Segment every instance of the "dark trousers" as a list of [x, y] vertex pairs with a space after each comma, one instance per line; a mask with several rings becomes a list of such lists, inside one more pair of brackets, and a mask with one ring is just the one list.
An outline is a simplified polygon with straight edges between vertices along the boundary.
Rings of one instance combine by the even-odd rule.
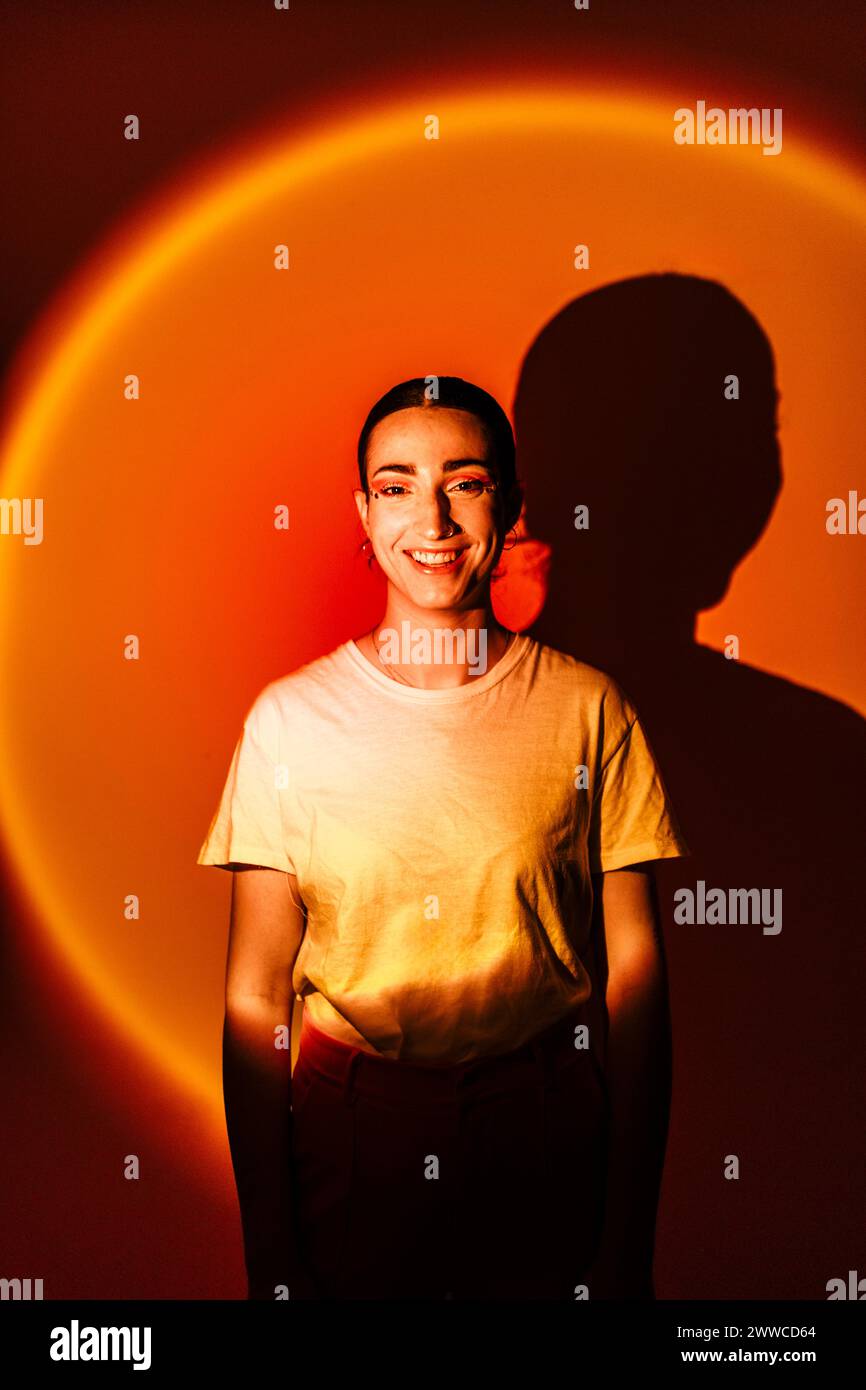
[[305, 1015], [292, 1086], [294, 1177], [300, 1253], [325, 1299], [571, 1299], [597, 1249], [602, 1224], [610, 1111], [603, 1074], [591, 1051], [574, 1048], [575, 1012], [511, 1053], [454, 1066], [423, 1066], [374, 1056], [323, 1034]]

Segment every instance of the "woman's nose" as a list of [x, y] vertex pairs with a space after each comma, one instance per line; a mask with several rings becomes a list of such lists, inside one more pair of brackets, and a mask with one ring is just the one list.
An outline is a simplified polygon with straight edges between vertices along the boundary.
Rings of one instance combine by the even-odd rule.
[[440, 536], [447, 535], [455, 529], [455, 524], [451, 515], [449, 500], [444, 493], [436, 493], [421, 499], [416, 525], [423, 535], [432, 540]]

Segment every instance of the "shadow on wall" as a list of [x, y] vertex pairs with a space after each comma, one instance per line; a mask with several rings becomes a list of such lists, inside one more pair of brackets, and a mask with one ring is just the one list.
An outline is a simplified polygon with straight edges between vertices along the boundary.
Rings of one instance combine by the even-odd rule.
[[[617, 282], [574, 300], [544, 327], [525, 356], [514, 407], [520, 474], [526, 489], [526, 515], [501, 593], [522, 583], [534, 636], [613, 675], [635, 703], [656, 753], [693, 858], [656, 864], [671, 984], [674, 1042], [673, 1109], [657, 1241], [656, 1288], [660, 1298], [826, 1298], [826, 1281], [864, 1262], [856, 1215], [866, 1210], [863, 990], [865, 928], [861, 877], [866, 721], [844, 704], [695, 643], [696, 614], [722, 600], [734, 569], [761, 537], [781, 488], [773, 353], [765, 334], [749, 311], [718, 282], [663, 273]], [[782, 930], [764, 935], [761, 923], [683, 925], [674, 921], [674, 893], [703, 879], [707, 888], [782, 890]], [[725, 400], [722, 384], [732, 371], [739, 377], [739, 400]], [[574, 507], [589, 506], [590, 529], [574, 530]], [[739, 1157], [739, 1180], [723, 1177], [727, 1155]]]

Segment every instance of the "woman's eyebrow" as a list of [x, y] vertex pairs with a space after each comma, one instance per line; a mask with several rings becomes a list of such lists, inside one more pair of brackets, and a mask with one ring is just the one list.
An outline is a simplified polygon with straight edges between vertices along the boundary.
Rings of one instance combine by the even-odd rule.
[[[454, 471], [466, 466], [476, 466], [491, 472], [491, 466], [488, 461], [474, 458], [447, 459], [442, 466], [445, 472]], [[416, 465], [397, 462], [382, 465], [373, 472], [371, 479], [377, 477], [380, 472], [395, 471], [407, 474], [415, 474], [417, 470]]]

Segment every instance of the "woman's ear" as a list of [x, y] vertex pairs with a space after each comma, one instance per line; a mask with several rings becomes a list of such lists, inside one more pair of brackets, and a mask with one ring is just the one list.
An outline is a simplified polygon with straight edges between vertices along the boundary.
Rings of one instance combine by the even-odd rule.
[[353, 490], [353, 496], [362, 525], [366, 533], [367, 528], [366, 523], [367, 517], [368, 499], [363, 489], [358, 488]]

